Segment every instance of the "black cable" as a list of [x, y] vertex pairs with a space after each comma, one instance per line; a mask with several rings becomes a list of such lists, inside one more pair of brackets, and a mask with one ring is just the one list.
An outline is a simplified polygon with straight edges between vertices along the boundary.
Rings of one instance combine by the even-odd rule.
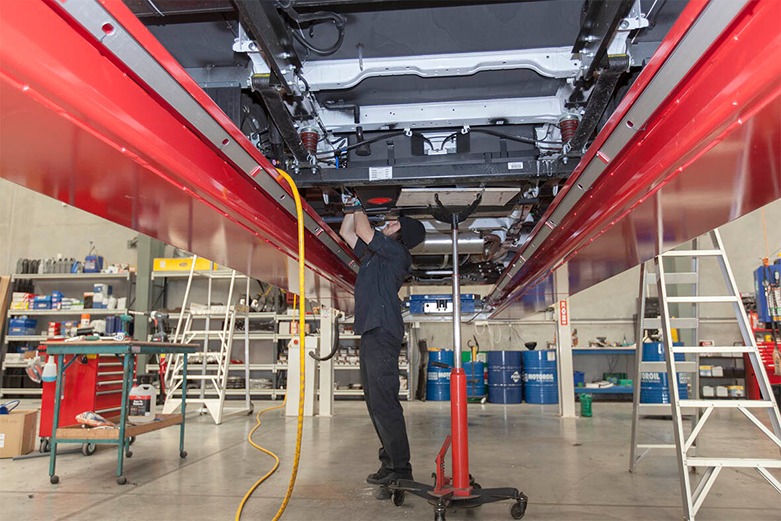
[[301, 31], [301, 24], [312, 23], [318, 23], [330, 21], [334, 23], [338, 32], [338, 36], [336, 42], [328, 48], [323, 49], [316, 47], [309, 42], [304, 36], [294, 29], [291, 32], [295, 40], [314, 53], [324, 56], [330, 56], [337, 52], [341, 47], [344, 41], [345, 35], [344, 29], [346, 22], [345, 18], [338, 14], [330, 12], [321, 11], [310, 14], [301, 14], [297, 12], [289, 5], [283, 7], [284, 12], [294, 21]]
[[370, 144], [381, 140], [398, 136], [405, 133], [403, 129], [378, 136], [370, 139], [364, 140], [337, 150], [323, 153], [315, 155], [317, 158], [324, 157], [324, 158], [335, 157], [343, 153], [357, 148], [363, 145]]
[[470, 128], [469, 132], [474, 132], [481, 133], [518, 142], [530, 144], [544, 144], [557, 145], [561, 146], [562, 142], [546, 141], [541, 141], [521, 136], [516, 136], [500, 132], [490, 129]]

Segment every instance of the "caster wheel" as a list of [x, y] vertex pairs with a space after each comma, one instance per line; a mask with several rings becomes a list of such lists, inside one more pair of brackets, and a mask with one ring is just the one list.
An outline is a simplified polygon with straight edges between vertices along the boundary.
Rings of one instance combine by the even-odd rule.
[[250, 416], [254, 413], [254, 404], [251, 404], [248, 412], [247, 415]]
[[127, 483], [127, 480], [125, 476], [119, 476], [116, 480], [117, 484], [119, 485], [123, 485]]
[[134, 436], [132, 436], [128, 438], [128, 445], [133, 445], [135, 443], [136, 439], [136, 437]]
[[435, 512], [434, 519], [434, 521], [446, 521], [445, 514], [443, 513], [439, 513]]
[[405, 492], [401, 490], [395, 490], [392, 494], [392, 500], [394, 505], [398, 507], [402, 506], [404, 504], [405, 498]]
[[526, 502], [519, 501], [510, 506], [510, 513], [513, 519], [519, 520], [523, 518], [525, 514], [526, 508]]
[[84, 443], [81, 450], [83, 455], [86, 456], [90, 456], [94, 454], [96, 450], [96, 444], [92, 443]]
[[375, 490], [374, 495], [375, 499], [380, 500], [386, 500], [391, 499], [392, 495], [391, 491], [385, 486], [380, 486]]
[[126, 450], [125, 457], [128, 458], [132, 458], [133, 454], [133, 452], [129, 450], [127, 452]]
[[42, 439], [40, 445], [39, 452], [44, 453], [50, 452], [51, 448], [50, 442], [49, 439]]
[[181, 451], [180, 454], [179, 453], [181, 459], [182, 459], [186, 458], [188, 454], [187, 451]]
[[473, 488], [474, 489], [480, 489], [482, 488], [480, 484], [476, 482], [471, 485]]
[[54, 476], [50, 476], [50, 483], [54, 485], [55, 485], [59, 483], [59, 477], [56, 475], [52, 475]]

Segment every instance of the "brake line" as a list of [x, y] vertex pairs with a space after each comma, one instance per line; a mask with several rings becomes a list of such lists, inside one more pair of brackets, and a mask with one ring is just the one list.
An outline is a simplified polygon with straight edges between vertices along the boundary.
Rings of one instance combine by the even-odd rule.
[[[287, 507], [294, 488], [299, 466], [303, 426], [305, 375], [305, 346], [304, 342], [305, 332], [305, 301], [304, 297], [305, 285], [305, 261], [304, 224], [303, 211], [299, 192], [292, 178], [283, 170], [277, 169], [278, 173], [287, 181], [293, 195], [296, 207], [298, 239], [299, 290], [299, 326], [298, 330], [300, 346], [299, 352], [300, 358], [299, 392], [296, 441], [294, 461], [289, 483], [282, 504], [273, 518], [273, 521], [279, 520]], [[247, 438], [249, 443], [256, 449], [272, 457], [275, 461], [273, 468], [253, 484], [244, 496], [239, 505], [235, 517], [235, 521], [239, 521], [245, 505], [256, 489], [278, 470], [280, 460], [277, 455], [255, 443], [251, 438], [261, 425], [261, 417], [264, 413], [285, 407], [287, 396], [287, 392], [282, 404], [267, 408], [259, 412], [256, 417], [256, 424], [249, 433]]]

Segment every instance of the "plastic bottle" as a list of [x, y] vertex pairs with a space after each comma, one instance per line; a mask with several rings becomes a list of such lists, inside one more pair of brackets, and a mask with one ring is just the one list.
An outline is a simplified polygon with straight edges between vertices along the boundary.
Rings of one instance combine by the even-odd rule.
[[43, 382], [55, 382], [57, 375], [57, 367], [54, 356], [50, 355], [47, 357], [47, 361], [43, 368], [43, 370], [41, 378]]
[[135, 384], [131, 389], [129, 399], [129, 409], [128, 420], [132, 423], [142, 423], [154, 421], [156, 414], [155, 408], [156, 404], [157, 389], [152, 385], [147, 383], [143, 384]]

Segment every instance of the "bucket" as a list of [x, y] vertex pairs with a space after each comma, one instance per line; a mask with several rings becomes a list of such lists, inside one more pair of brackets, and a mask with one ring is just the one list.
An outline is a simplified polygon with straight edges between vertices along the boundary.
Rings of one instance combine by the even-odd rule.
[[527, 403], [538, 404], [558, 404], [558, 389], [556, 355], [555, 350], [523, 351], [523, 368], [524, 394]]
[[[670, 403], [670, 397], [668, 377], [667, 372], [643, 372], [641, 375], [641, 394], [640, 399], [641, 403], [657, 403], [666, 404]], [[643, 361], [662, 362], [666, 360], [665, 354], [666, 350], [664, 343], [660, 342], [648, 342], [643, 344], [642, 355]], [[686, 373], [679, 372], [677, 376], [680, 399], [684, 399], [688, 398], [688, 377]], [[684, 354], [679, 353], [675, 355], [675, 361], [685, 361]], [[673, 345], [683, 345], [677, 342]]]
[[428, 351], [429, 359], [427, 369], [426, 399], [432, 401], [450, 401], [450, 380], [451, 370], [454, 363], [454, 355], [453, 351], [446, 350]]
[[157, 392], [156, 388], [150, 384], [137, 384], [130, 389], [129, 402], [128, 420], [132, 423], [142, 423], [154, 421], [156, 416], [155, 408]]
[[466, 376], [467, 388], [467, 398], [481, 398], [486, 395], [485, 378], [484, 380], [485, 371], [483, 362], [466, 362], [462, 364]]
[[492, 403], [521, 403], [522, 399], [521, 351], [489, 351], [487, 355], [488, 373], [488, 401]]

